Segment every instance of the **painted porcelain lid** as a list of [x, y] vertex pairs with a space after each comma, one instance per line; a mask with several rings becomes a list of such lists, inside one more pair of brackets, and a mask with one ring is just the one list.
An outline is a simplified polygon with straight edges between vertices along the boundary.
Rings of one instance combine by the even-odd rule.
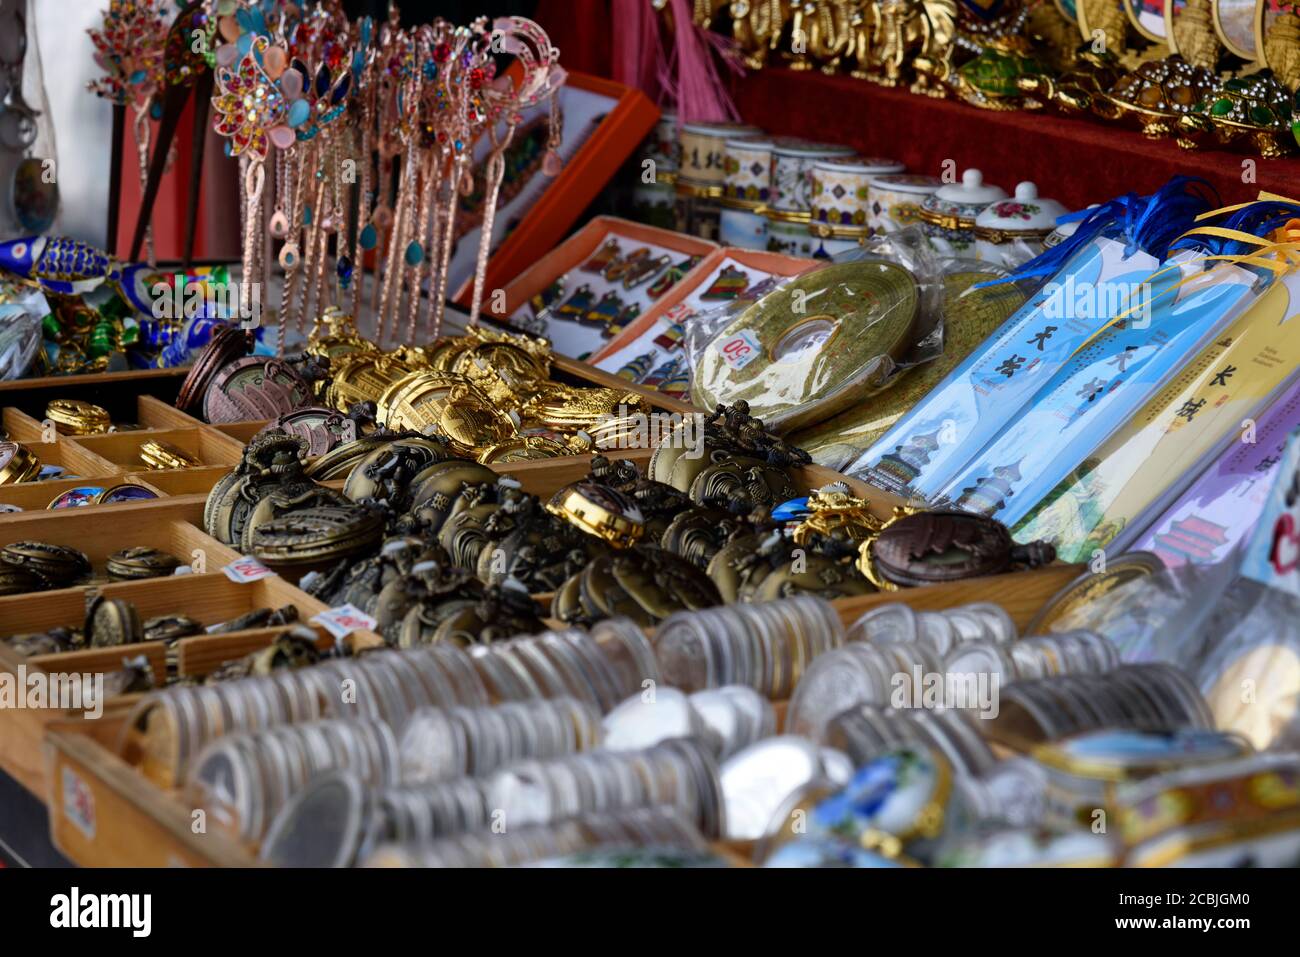
[[723, 144], [729, 149], [735, 149], [765, 151], [770, 151], [774, 144], [772, 138], [762, 133], [727, 137]]
[[746, 134], [753, 135], [761, 135], [763, 131], [756, 127], [743, 124], [729, 123], [684, 123], [681, 128], [684, 132], [709, 136], [726, 136], [733, 137]]
[[1014, 198], [994, 202], [977, 215], [976, 226], [1007, 231], [1025, 231], [1048, 232], [1056, 228], [1056, 218], [1069, 212], [1061, 203], [1051, 199], [1040, 199], [1035, 183], [1022, 182], [1017, 185]]
[[1007, 193], [999, 186], [984, 183], [982, 171], [972, 168], [963, 171], [961, 184], [945, 184], [934, 193], [935, 200], [966, 206], [973, 205], [985, 205], [1007, 198]]
[[914, 193], [920, 195], [932, 194], [943, 185], [941, 180], [935, 177], [917, 174], [907, 174], [903, 173], [872, 177], [869, 181], [869, 186], [877, 189], [903, 193]]
[[833, 172], [877, 174], [902, 173], [906, 168], [904, 164], [896, 160], [885, 158], [849, 156], [823, 159], [814, 162], [814, 169], [822, 169]]
[[778, 137], [773, 140], [774, 152], [781, 155], [815, 157], [852, 156], [854, 151], [851, 147], [835, 144], [814, 142], [792, 137]]

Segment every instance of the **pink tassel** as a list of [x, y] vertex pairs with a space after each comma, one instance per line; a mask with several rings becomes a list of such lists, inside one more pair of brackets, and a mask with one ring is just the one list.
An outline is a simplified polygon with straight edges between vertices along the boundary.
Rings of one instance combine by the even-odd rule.
[[640, 89], [653, 101], [661, 103], [665, 92], [659, 80], [666, 71], [665, 56], [659, 33], [660, 25], [651, 0], [612, 0], [613, 46], [613, 78], [622, 84]]
[[675, 41], [669, 61], [659, 74], [660, 83], [676, 103], [678, 122], [727, 122], [739, 120], [739, 114], [724, 86], [714, 62], [715, 52], [733, 73], [744, 74], [732, 48], [731, 41], [693, 23], [691, 6], [688, 0], [668, 0], [673, 20]]

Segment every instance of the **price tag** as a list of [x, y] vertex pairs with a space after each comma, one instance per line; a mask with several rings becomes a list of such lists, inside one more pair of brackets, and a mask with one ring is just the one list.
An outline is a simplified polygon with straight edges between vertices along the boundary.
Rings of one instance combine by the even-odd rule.
[[375, 619], [349, 603], [329, 610], [318, 615], [311, 619], [312, 623], [320, 624], [336, 638], [342, 638], [355, 631], [373, 631], [378, 623]]
[[762, 353], [762, 348], [753, 332], [748, 330], [741, 331], [719, 342], [716, 347], [730, 367], [737, 370], [742, 369]]
[[230, 580], [237, 583], [249, 583], [277, 574], [252, 557], [243, 557], [223, 567], [223, 571]]
[[695, 315], [697, 311], [687, 303], [683, 302], [672, 307], [666, 311], [663, 317], [664, 322], [670, 325], [674, 323], [681, 322]]

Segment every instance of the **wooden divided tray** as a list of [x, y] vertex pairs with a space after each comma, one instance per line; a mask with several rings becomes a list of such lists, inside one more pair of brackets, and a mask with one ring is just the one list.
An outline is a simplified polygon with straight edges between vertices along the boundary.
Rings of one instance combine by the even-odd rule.
[[[183, 613], [206, 625], [228, 621], [256, 608], [295, 605], [304, 624], [327, 607], [277, 576], [242, 585], [235, 583], [219, 570], [239, 557], [238, 552], [207, 536], [199, 527], [206, 493], [114, 506], [109, 522], [101, 509], [94, 507], [9, 516], [0, 523], [0, 546], [26, 540], [76, 547], [88, 556], [95, 571], [91, 581], [76, 587], [0, 598], [0, 634], [9, 635], [40, 632], [56, 626], [81, 627], [89, 598], [95, 594], [132, 601], [143, 618]], [[42, 744], [45, 724], [68, 716], [61, 712], [0, 709], [0, 767], [36, 794], [44, 794]], [[0, 644], [0, 671], [17, 676], [19, 666], [54, 673], [83, 673], [118, 670], [123, 659], [143, 655], [154, 669], [156, 680], [165, 677], [165, 651], [162, 643], [152, 643], [24, 658], [7, 645]], [[182, 639], [179, 644], [181, 673], [203, 676], [219, 665], [268, 645], [284, 627]], [[204, 572], [131, 582], [110, 582], [104, 570], [105, 559], [118, 550], [139, 546], [160, 548]], [[376, 644], [378, 637], [362, 633], [353, 637], [360, 644]]]
[[[47, 725], [50, 788], [48, 798], [53, 843], [74, 862], [88, 866], [249, 866], [255, 859], [240, 842], [220, 832], [194, 833], [193, 810], [181, 791], [162, 790], [119, 756], [119, 744], [131, 702], [123, 702], [93, 723], [74, 716], [60, 716]], [[1035, 612], [1064, 584], [1081, 572], [1078, 566], [1063, 565], [1039, 570], [835, 601], [834, 605], [847, 625], [873, 605], [897, 601], [922, 610], [949, 608], [977, 601], [992, 601], [1003, 605], [1019, 627], [1023, 629]], [[783, 717], [786, 702], [776, 702], [778, 717]]]

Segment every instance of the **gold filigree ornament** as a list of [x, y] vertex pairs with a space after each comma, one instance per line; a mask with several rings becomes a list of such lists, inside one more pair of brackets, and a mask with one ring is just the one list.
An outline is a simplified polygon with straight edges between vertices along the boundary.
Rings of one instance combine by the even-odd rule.
[[331, 306], [322, 313], [311, 333], [308, 344], [305, 350], [307, 354], [334, 361], [352, 353], [377, 351], [375, 345], [362, 337], [357, 329], [354, 318], [336, 307]]
[[516, 422], [468, 379], [451, 373], [426, 370], [409, 374], [391, 385], [378, 400], [379, 415], [389, 428], [431, 432], [446, 437], [454, 450], [460, 454], [477, 455], [480, 450], [502, 443], [516, 434]]
[[522, 407], [521, 412], [524, 428], [551, 428], [569, 431], [588, 430], [625, 412], [645, 412], [644, 398], [638, 393], [614, 388], [581, 388], [554, 382], [539, 384], [537, 394]]
[[857, 497], [840, 488], [829, 487], [811, 492], [806, 503], [812, 513], [793, 530], [793, 541], [799, 545], [810, 545], [819, 537], [858, 545], [879, 534], [887, 523], [872, 512], [869, 500]]
[[1192, 66], [1214, 71], [1224, 50], [1214, 27], [1212, 0], [1188, 0], [1184, 3], [1176, 3], [1172, 0], [1167, 0], [1164, 13], [1166, 26], [1165, 33], [1170, 52], [1179, 55]]

